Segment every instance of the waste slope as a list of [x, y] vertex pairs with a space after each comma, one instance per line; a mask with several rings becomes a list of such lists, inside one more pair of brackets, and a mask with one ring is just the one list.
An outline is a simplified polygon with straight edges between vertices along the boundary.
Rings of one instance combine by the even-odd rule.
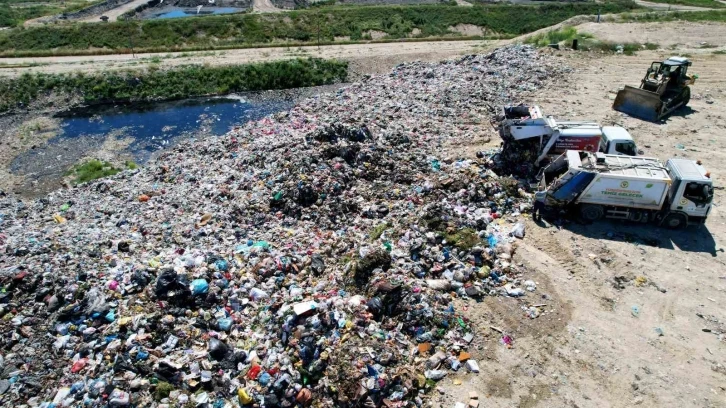
[[[339, 91], [305, 100], [293, 109], [234, 129], [227, 135], [179, 145], [145, 167], [57, 192], [29, 204], [3, 194], [0, 198], [0, 294], [2, 367], [0, 391], [7, 405], [53, 403], [57, 406], [197, 405], [212, 406], [260, 404], [269, 407], [315, 404], [319, 406], [395, 406], [400, 400], [421, 406], [435, 382], [456, 370], [478, 373], [476, 329], [453, 303], [454, 298], [475, 299], [487, 296], [519, 297], [537, 289], [527, 270], [511, 264], [517, 238], [526, 234], [519, 215], [528, 208], [529, 196], [511, 179], [493, 174], [487, 157], [440, 157], [442, 147], [463, 144], [489, 131], [490, 106], [519, 101], [567, 73], [560, 61], [526, 46], [515, 46], [435, 64], [405, 63], [386, 75], [368, 77]], [[521, 312], [532, 319], [543, 313], [534, 306]], [[504, 333], [502, 348], [517, 340]]]

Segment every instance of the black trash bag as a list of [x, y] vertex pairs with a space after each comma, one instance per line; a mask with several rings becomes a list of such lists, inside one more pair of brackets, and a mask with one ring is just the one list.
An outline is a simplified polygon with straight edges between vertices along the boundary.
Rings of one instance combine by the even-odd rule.
[[209, 354], [213, 359], [218, 360], [223, 360], [230, 350], [228, 346], [223, 342], [215, 338], [210, 338], [208, 345], [208, 350]]
[[313, 254], [311, 258], [311, 269], [316, 276], [318, 276], [324, 272], [325, 270], [325, 263], [322, 257], [318, 254]]
[[149, 284], [151, 280], [151, 276], [146, 272], [140, 270], [136, 270], [131, 278], [131, 282], [135, 284], [140, 288], [144, 288], [145, 287]]
[[161, 360], [158, 367], [155, 371], [155, 376], [160, 379], [164, 381], [172, 384], [177, 383], [179, 375], [179, 370], [167, 363]]
[[379, 316], [383, 310], [383, 302], [380, 297], [376, 296], [368, 300], [366, 303], [367, 308], [369, 312], [370, 312], [375, 316]]
[[313, 187], [308, 184], [304, 184], [298, 186], [294, 194], [295, 202], [304, 207], [309, 207], [317, 201], [319, 196]]
[[168, 269], [163, 271], [157, 278], [155, 290], [155, 294], [158, 298], [163, 299], [169, 298], [171, 293], [175, 299], [183, 299], [191, 296], [191, 292], [185, 278], [179, 275], [172, 269]]

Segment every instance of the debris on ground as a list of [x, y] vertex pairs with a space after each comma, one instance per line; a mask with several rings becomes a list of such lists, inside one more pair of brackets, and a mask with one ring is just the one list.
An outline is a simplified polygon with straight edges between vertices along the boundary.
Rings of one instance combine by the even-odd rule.
[[[289, 111], [241, 126], [222, 137], [180, 144], [146, 167], [74, 187], [27, 204], [0, 193], [0, 305], [4, 403], [16, 406], [246, 406], [281, 407], [424, 406], [427, 392], [451, 371], [473, 376], [481, 370], [470, 345], [477, 332], [453, 300], [498, 296], [525, 297], [537, 287], [526, 270], [512, 262], [518, 241], [525, 234], [521, 211], [531, 199], [513, 179], [493, 173], [489, 158], [443, 157], [441, 147], [464, 143], [489, 132], [490, 107], [518, 101], [564, 74], [560, 63], [527, 46], [513, 46], [436, 64], [415, 63], [399, 65], [388, 75], [368, 77], [337, 92], [308, 99]], [[479, 396], [471, 395], [469, 405], [477, 406]], [[511, 348], [511, 337], [501, 340]]]

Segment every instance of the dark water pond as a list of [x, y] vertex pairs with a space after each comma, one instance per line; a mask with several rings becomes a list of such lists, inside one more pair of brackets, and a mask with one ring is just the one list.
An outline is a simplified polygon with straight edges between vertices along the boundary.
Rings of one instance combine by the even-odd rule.
[[289, 110], [303, 98], [338, 89], [341, 85], [326, 86], [277, 91], [267, 91], [236, 96], [199, 98], [155, 103], [138, 103], [123, 105], [106, 105], [77, 108], [55, 115], [60, 124], [56, 134], [43, 145], [24, 152], [15, 157], [10, 165], [11, 173], [25, 177], [26, 184], [20, 190], [29, 195], [40, 195], [59, 187], [64, 174], [75, 164], [86, 158], [96, 158], [118, 164], [130, 159], [142, 166], [157, 153], [182, 141], [200, 137], [212, 137], [225, 134], [232, 128], [277, 112]]
[[227, 14], [243, 12], [245, 9], [230, 7], [202, 7], [198, 12], [196, 8], [181, 8], [162, 11], [164, 12], [149, 15], [145, 18], [152, 19], [166, 19], [177, 18], [206, 15], [210, 15]]
[[141, 104], [97, 107], [80, 109], [61, 114], [61, 134], [49, 142], [49, 144], [75, 138], [99, 137], [103, 138], [115, 132], [120, 132], [119, 137], [132, 138], [133, 142], [125, 149], [139, 161], [146, 161], [153, 152], [167, 147], [185, 137], [190, 137], [201, 133], [208, 135], [221, 135], [227, 132], [234, 126], [253, 120], [258, 120], [269, 114], [290, 109], [296, 101], [289, 99], [285, 99], [252, 102], [239, 98], [225, 98], [196, 99], [152, 104]]

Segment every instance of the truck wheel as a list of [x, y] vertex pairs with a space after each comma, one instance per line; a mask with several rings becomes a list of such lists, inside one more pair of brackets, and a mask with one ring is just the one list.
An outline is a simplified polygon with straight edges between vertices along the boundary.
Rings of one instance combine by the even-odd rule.
[[604, 216], [604, 210], [602, 206], [589, 204], [590, 205], [583, 205], [580, 210], [581, 217], [585, 220], [591, 222], [596, 221], [600, 219]]
[[687, 218], [682, 214], [669, 214], [665, 219], [662, 225], [670, 229], [679, 229], [684, 228], [687, 224]]

